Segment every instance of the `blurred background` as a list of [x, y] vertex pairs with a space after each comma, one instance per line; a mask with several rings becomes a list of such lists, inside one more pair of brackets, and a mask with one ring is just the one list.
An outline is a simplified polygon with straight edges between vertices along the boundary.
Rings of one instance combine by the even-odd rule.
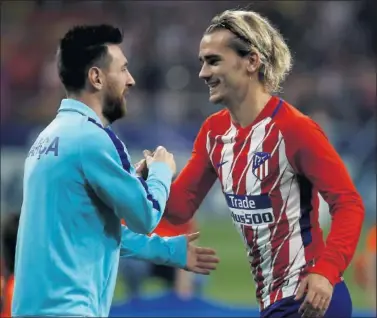
[[[87, 23], [111, 23], [122, 27], [125, 33], [124, 50], [130, 64], [130, 70], [136, 81], [136, 86], [130, 96], [128, 104], [129, 114], [127, 118], [116, 123], [114, 127], [129, 149], [135, 162], [139, 160], [143, 149], [151, 149], [161, 144], [174, 151], [180, 169], [189, 157], [193, 141], [201, 124], [208, 115], [218, 110], [218, 106], [209, 104], [207, 87], [197, 78], [200, 67], [197, 56], [200, 39], [211, 18], [224, 10], [239, 7], [254, 10], [268, 17], [273, 24], [278, 27], [286, 39], [293, 53], [294, 65], [292, 73], [284, 84], [282, 97], [318, 122], [325, 131], [346, 164], [355, 184], [363, 198], [366, 209], [366, 218], [357, 254], [345, 276], [350, 287], [355, 307], [360, 310], [375, 308], [375, 300], [371, 300], [370, 288], [375, 289], [375, 277], [366, 275], [370, 258], [366, 254], [375, 256], [375, 238], [367, 244], [369, 234], [376, 221], [376, 71], [375, 67], [377, 7], [372, 1], [331, 1], [327, 2], [279, 1], [248, 2], [244, 1], [75, 1], [8, 1], [1, 2], [1, 217], [21, 210], [23, 165], [25, 156], [36, 136], [54, 117], [64, 92], [58, 78], [55, 57], [58, 41], [71, 25]], [[216, 184], [197, 215], [197, 225], [202, 234], [200, 243], [217, 248], [222, 261], [217, 272], [208, 279], [186, 278], [195, 282], [191, 294], [234, 306], [255, 306], [254, 283], [250, 275], [242, 241], [232, 226], [222, 194]], [[141, 296], [154, 295], [163, 290], [176, 288], [161, 282], [163, 275], [152, 275], [139, 283]], [[132, 291], [121, 269], [114, 301], [115, 305], [131, 299]], [[322, 203], [321, 222], [326, 230], [330, 221], [326, 204]]]

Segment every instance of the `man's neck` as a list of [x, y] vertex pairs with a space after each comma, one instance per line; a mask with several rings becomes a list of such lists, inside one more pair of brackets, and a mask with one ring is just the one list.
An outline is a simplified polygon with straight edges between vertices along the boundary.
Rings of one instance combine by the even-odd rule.
[[83, 94], [69, 94], [68, 97], [76, 100], [81, 102], [91, 108], [96, 114], [104, 127], [108, 126], [109, 124], [108, 120], [105, 118], [102, 112], [102, 104], [97, 97], [89, 95], [85, 93], [81, 93]]
[[242, 128], [249, 126], [258, 116], [270, 99], [271, 95], [262, 89], [258, 89], [254, 90], [249, 90], [248, 93], [242, 101], [236, 102], [229, 105], [226, 105], [231, 115], [233, 121], [239, 124]]

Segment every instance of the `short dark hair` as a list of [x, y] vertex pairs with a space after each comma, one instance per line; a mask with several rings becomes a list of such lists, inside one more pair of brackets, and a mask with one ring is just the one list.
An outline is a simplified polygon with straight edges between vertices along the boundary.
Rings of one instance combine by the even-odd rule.
[[2, 223], [2, 229], [1, 238], [2, 250], [4, 265], [9, 275], [14, 273], [15, 256], [17, 237], [19, 222], [20, 215], [17, 213], [12, 213], [5, 217], [5, 222]]
[[112, 44], [121, 44], [123, 40], [123, 34], [120, 29], [110, 25], [103, 24], [99, 25], [84, 25], [76, 26], [69, 30], [60, 41], [58, 53], [58, 68], [59, 76], [65, 88], [69, 92], [79, 92], [86, 86], [87, 73], [90, 68], [97, 63], [99, 67], [105, 67], [109, 61], [107, 45]]

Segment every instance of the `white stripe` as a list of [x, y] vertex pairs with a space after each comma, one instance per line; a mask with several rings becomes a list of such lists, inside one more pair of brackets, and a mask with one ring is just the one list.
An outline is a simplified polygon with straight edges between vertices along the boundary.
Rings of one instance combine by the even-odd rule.
[[[207, 153], [210, 154], [211, 154], [210, 141], [210, 132], [212, 131], [208, 131], [206, 138], [206, 145]], [[215, 148], [215, 144], [216, 144], [215, 142], [213, 148]]]
[[[287, 161], [285, 157], [284, 159], [279, 157], [279, 175], [271, 189], [270, 192], [271, 193], [279, 183], [283, 176], [285, 172], [288, 167], [288, 159]], [[280, 145], [283, 140], [283, 137], [279, 131], [279, 135], [278, 142], [271, 154], [271, 158], [272, 157], [276, 150], [280, 148]], [[280, 156], [280, 153], [279, 154]]]
[[[216, 148], [217, 143], [218, 139], [224, 137], [221, 135], [216, 135], [214, 139], [214, 143], [212, 149], [209, 153], [210, 160], [211, 160], [214, 167], [217, 167], [215, 166], [219, 163], [213, 162], [213, 153]], [[225, 135], [226, 135], [231, 131], [232, 127], [231, 127], [226, 131]], [[210, 141], [208, 140], [209, 138], [209, 133], [207, 136], [207, 145], [210, 145]]]
[[[269, 130], [265, 136], [262, 142], [263, 143], [267, 138], [270, 134], [272, 130], [275, 125], [275, 123], [274, 123], [270, 126]], [[271, 119], [270, 117], [269, 119]], [[269, 121], [270, 123], [270, 120]]]
[[224, 192], [229, 194], [233, 193], [232, 191], [233, 179], [231, 173], [231, 169], [234, 158], [234, 154], [233, 149], [235, 142], [235, 137], [238, 132], [236, 127], [231, 122], [231, 127], [226, 135], [222, 136], [222, 140], [224, 144], [221, 153], [221, 159], [220, 163], [225, 163], [220, 167], [222, 175], [222, 180], [219, 180], [223, 183]]

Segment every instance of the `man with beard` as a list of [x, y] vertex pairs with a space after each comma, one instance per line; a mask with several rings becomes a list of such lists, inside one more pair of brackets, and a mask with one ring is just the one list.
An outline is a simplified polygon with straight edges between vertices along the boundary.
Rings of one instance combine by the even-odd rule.
[[[208, 274], [218, 261], [212, 250], [196, 247], [190, 243], [198, 234], [165, 238], [154, 235], [148, 236], [158, 224], [166, 205], [172, 178], [176, 169], [172, 154], [162, 147], [158, 147], [146, 162], [150, 172], [146, 180], [138, 176], [125, 146], [111, 129], [109, 125], [126, 114], [126, 95], [135, 82], [127, 68], [128, 62], [119, 46], [123, 40], [121, 32], [116, 28], [107, 25], [74, 27], [61, 40], [58, 52], [58, 64], [59, 74], [67, 93], [67, 98], [62, 101], [56, 117], [41, 133], [30, 150], [25, 161], [23, 199], [17, 242], [15, 265], [15, 283], [11, 316], [52, 316], [103, 317], [109, 314], [118, 268], [119, 256], [135, 257], [153, 262], [187, 269], [197, 273]], [[121, 219], [125, 220], [127, 227], [121, 224]]]

